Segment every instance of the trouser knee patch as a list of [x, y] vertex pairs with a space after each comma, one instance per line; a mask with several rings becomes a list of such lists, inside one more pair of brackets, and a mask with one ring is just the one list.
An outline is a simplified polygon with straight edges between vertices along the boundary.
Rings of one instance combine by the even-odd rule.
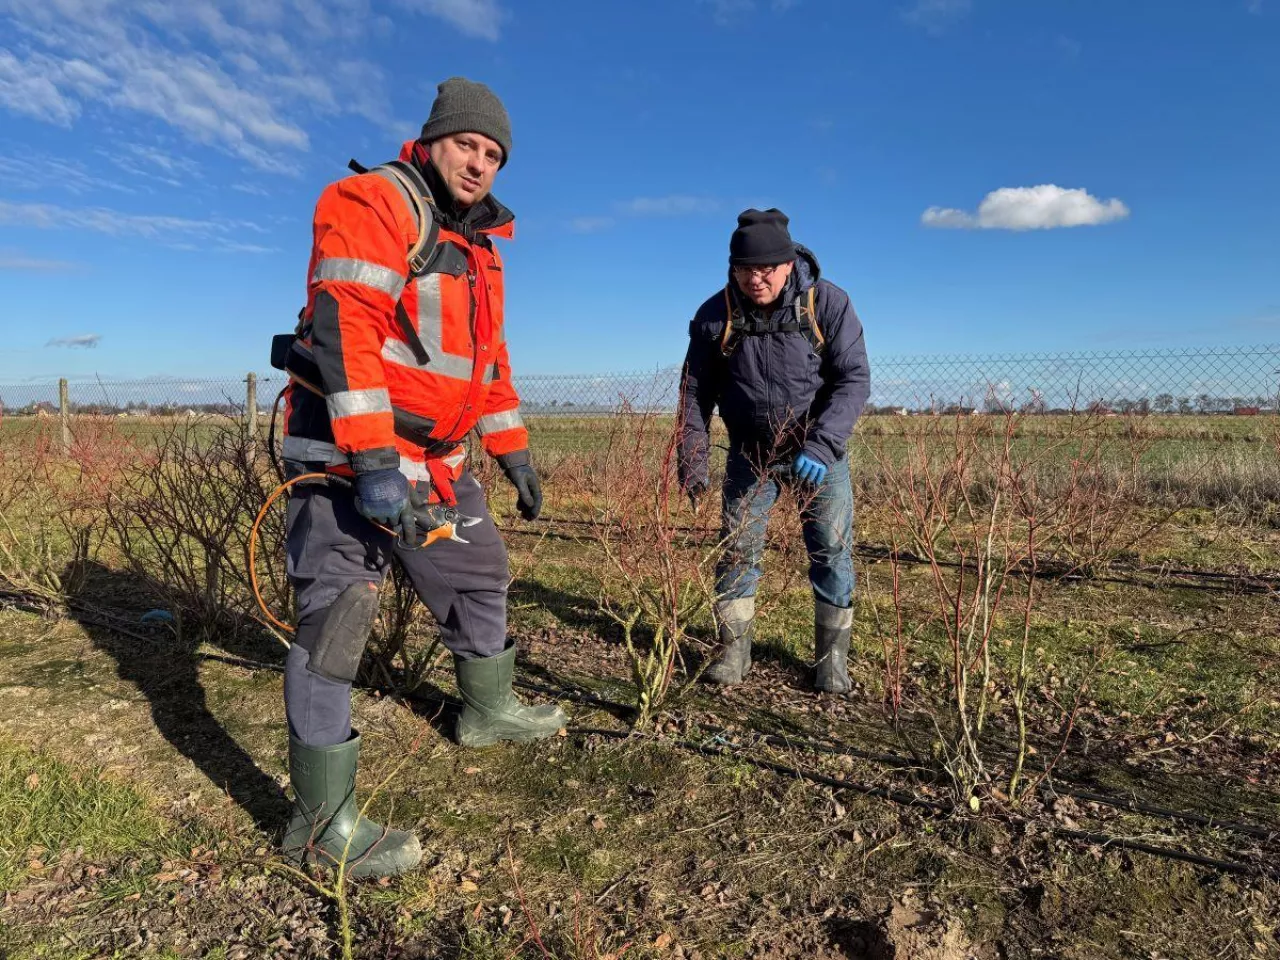
[[308, 670], [329, 680], [345, 683], [355, 682], [360, 662], [379, 609], [378, 590], [375, 583], [363, 582], [352, 585], [342, 592], [326, 612], [308, 662]]

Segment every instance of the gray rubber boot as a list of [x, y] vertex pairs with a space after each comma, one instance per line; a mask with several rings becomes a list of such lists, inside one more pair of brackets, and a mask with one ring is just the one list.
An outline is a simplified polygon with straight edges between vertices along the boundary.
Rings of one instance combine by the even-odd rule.
[[389, 829], [360, 816], [355, 799], [355, 779], [360, 743], [360, 736], [354, 732], [350, 740], [334, 746], [310, 747], [291, 737], [289, 744], [290, 775], [295, 798], [292, 816], [282, 844], [283, 856], [296, 863], [311, 862], [335, 869], [346, 854], [347, 874], [353, 877], [383, 877], [403, 873], [415, 867], [423, 856], [419, 840], [411, 832]]
[[466, 660], [454, 657], [458, 688], [465, 704], [457, 723], [456, 734], [459, 744], [465, 747], [483, 747], [502, 741], [526, 742], [555, 736], [568, 722], [565, 714], [555, 705], [526, 706], [512, 692], [512, 683], [516, 652], [514, 643], [500, 654], [492, 657]]
[[717, 623], [720, 652], [716, 659], [702, 672], [701, 677], [707, 684], [730, 685], [741, 683], [752, 666], [751, 653], [755, 607], [754, 596], [719, 602], [715, 605], [715, 618]]
[[815, 664], [814, 687], [821, 692], [847, 694], [852, 690], [852, 684], [848, 671], [848, 657], [853, 621], [853, 608], [840, 608], [815, 600]]

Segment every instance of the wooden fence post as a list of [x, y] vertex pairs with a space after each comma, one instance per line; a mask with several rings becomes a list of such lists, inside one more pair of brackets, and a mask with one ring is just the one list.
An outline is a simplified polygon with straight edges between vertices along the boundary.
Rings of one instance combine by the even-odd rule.
[[245, 414], [247, 431], [250, 441], [256, 444], [258, 436], [257, 378], [255, 373], [251, 372], [246, 375], [246, 403]]
[[63, 456], [69, 456], [71, 452], [72, 438], [70, 427], [70, 407], [68, 382], [66, 378], [59, 378], [59, 409], [60, 431], [60, 448]]

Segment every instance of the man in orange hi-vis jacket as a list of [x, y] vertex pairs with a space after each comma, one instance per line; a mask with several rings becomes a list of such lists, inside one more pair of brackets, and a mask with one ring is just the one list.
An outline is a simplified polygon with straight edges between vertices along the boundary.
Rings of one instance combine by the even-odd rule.
[[[503, 327], [503, 270], [494, 239], [513, 236], [513, 214], [489, 193], [512, 148], [509, 118], [498, 97], [485, 85], [453, 77], [442, 83], [420, 138], [403, 146], [399, 159], [328, 185], [316, 205], [306, 307], [279, 363], [292, 376], [286, 397], [283, 455], [290, 474], [325, 470], [348, 481], [297, 485], [288, 511], [287, 568], [297, 599], [297, 633], [286, 662], [285, 689], [294, 808], [283, 848], [293, 858], [333, 863], [345, 853], [352, 875], [383, 876], [411, 869], [422, 856], [417, 837], [361, 819], [353, 796], [360, 737], [350, 726], [350, 688], [377, 611], [377, 587], [395, 556], [420, 597], [440, 624], [444, 642], [453, 653], [463, 706], [456, 737], [465, 747], [554, 736], [567, 720], [558, 707], [523, 705], [511, 692], [515, 650], [506, 633], [507, 555], [479, 483], [466, 468], [463, 440], [473, 429], [516, 488], [522, 517], [536, 519], [542, 500], [511, 375]], [[421, 547], [429, 532], [449, 531], [453, 532]]]

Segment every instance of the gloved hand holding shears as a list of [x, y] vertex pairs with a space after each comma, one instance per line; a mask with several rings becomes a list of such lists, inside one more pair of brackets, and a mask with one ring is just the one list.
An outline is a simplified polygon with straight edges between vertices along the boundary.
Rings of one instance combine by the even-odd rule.
[[358, 512], [379, 527], [397, 536], [401, 544], [411, 549], [429, 546], [442, 538], [465, 544], [469, 542], [458, 535], [457, 530], [481, 523], [481, 518], [461, 514], [456, 508], [440, 503], [430, 503], [425, 495], [413, 487], [399, 470], [388, 468], [357, 473], [355, 481], [355, 504]]

